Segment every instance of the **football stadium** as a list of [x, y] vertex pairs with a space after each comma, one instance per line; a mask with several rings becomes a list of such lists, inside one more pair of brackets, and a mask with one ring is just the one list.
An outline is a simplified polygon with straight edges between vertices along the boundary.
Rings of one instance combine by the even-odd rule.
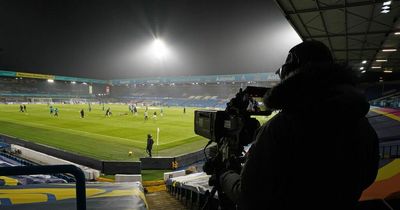
[[[194, 152], [202, 149], [207, 141], [194, 133], [194, 109], [199, 108], [205, 108], [222, 109], [228, 101], [229, 97], [233, 97], [238, 90], [249, 82], [258, 85], [264, 85], [268, 82], [276, 82], [276, 76], [272, 74], [202, 76], [179, 78], [153, 78], [138, 80], [104, 81], [80, 78], [71, 78], [60, 76], [64, 80], [58, 80], [58, 76], [2, 71], [3, 75], [15, 75], [10, 77], [3, 77], [4, 94], [1, 115], [3, 132], [8, 135], [68, 151], [85, 156], [105, 160], [136, 160], [140, 157], [146, 156], [145, 151], [147, 134], [152, 134], [156, 139], [155, 151], [157, 156], [174, 156]], [[34, 84], [34, 93], [24, 92], [27, 84]], [[112, 111], [110, 116], [105, 114], [108, 108]], [[26, 110], [20, 110], [20, 105], [26, 105]], [[148, 119], [145, 119], [144, 112], [148, 112]], [[84, 109], [84, 118], [79, 114]], [[58, 109], [57, 116], [53, 110]], [[99, 83], [89, 83], [94, 80]], [[136, 112], [130, 107], [136, 107]], [[6, 96], [11, 92], [12, 97]], [[46, 77], [50, 79], [36, 79]], [[216, 84], [221, 82], [225, 84]]]
[[205, 209], [289, 209], [295, 206], [322, 209], [400, 210], [400, 1], [321, 0], [231, 1], [84, 1], [53, 1], [40, 0], [29, 2], [7, 0], [2, 2], [4, 34], [0, 40], [0, 209], [115, 209], [134, 210]]

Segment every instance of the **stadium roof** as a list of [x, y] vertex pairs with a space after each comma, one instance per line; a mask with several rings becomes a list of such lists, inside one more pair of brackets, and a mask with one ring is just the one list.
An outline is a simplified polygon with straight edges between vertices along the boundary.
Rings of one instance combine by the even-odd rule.
[[[304, 0], [300, 1], [290, 0], [275, 0], [287, 19], [303, 40], [309, 40], [311, 39], [321, 41], [327, 45], [333, 53], [335, 60], [339, 62], [345, 62], [362, 72], [362, 78], [366, 81], [376, 81], [381, 79], [388, 80], [400, 79], [400, 22], [399, 18], [400, 10], [400, 1], [366, 0]], [[397, 51], [387, 51], [384, 49], [392, 49]]]
[[56, 75], [40, 74], [23, 72], [19, 72], [3, 70], [0, 70], [0, 77], [6, 77], [25, 78], [31, 78], [36, 79], [53, 80], [66, 81], [75, 82], [82, 82], [100, 84], [107, 84], [110, 83], [106, 80], [91, 79], [89, 78], [76, 77], [60, 76]]

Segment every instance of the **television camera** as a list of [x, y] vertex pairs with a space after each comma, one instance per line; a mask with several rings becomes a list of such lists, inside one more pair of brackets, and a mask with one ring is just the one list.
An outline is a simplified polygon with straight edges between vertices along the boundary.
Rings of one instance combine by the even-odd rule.
[[[256, 131], [260, 126], [259, 121], [251, 116], [258, 115], [267, 116], [273, 113], [264, 104], [262, 99], [266, 93], [271, 88], [249, 86], [244, 90], [240, 89], [236, 96], [229, 101], [224, 111], [212, 110], [195, 110], [195, 123], [194, 127], [195, 133], [210, 140], [204, 148], [205, 153], [207, 147], [213, 143], [217, 145], [209, 151], [212, 153], [210, 158], [206, 153], [206, 162], [203, 167], [204, 171], [211, 176], [209, 180], [209, 185], [213, 187], [212, 191], [207, 194], [208, 197], [203, 209], [234, 209], [235, 204], [225, 197], [219, 186], [218, 177], [224, 172], [230, 170], [240, 173], [243, 164], [245, 160], [244, 146], [250, 144], [254, 139]], [[213, 203], [212, 201], [217, 190], [218, 192], [218, 203]]]

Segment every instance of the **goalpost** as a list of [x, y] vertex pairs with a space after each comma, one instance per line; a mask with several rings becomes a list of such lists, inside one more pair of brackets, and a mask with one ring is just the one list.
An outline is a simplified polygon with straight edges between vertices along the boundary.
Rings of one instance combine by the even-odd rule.
[[40, 104], [46, 104], [53, 103], [53, 102], [52, 98], [40, 98], [32, 97], [31, 99], [30, 97], [30, 101], [31, 103]]
[[83, 98], [71, 98], [70, 101], [71, 104], [87, 104], [88, 100]]

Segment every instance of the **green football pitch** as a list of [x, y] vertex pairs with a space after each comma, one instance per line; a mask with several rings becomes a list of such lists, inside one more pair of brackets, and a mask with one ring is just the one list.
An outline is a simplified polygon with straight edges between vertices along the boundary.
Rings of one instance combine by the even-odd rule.
[[[27, 112], [19, 112], [19, 104], [12, 105], [0, 105], [0, 133], [33, 142], [47, 145], [77, 154], [104, 160], [136, 160], [147, 155], [145, 151], [147, 135], [148, 133], [152, 134], [155, 143], [153, 147], [153, 156], [171, 156], [183, 154], [199, 150], [205, 146], [207, 140], [195, 134], [193, 130], [194, 124], [194, 108], [186, 108], [186, 113], [183, 113], [183, 108], [163, 108], [163, 116], [160, 116], [160, 107], [149, 107], [149, 119], [144, 121], [144, 108], [138, 108], [138, 114], [134, 115], [129, 112], [128, 105], [106, 104], [104, 109], [111, 108], [112, 116], [106, 117], [102, 105], [96, 104], [92, 104], [92, 109], [89, 113], [88, 105], [82, 104], [75, 105], [63, 104], [56, 104], [52, 106], [59, 108], [59, 116], [57, 117], [50, 115], [50, 109], [48, 105], [42, 104], [27, 104]], [[81, 119], [79, 111], [85, 109], [85, 117]], [[157, 119], [153, 118], [153, 112], [157, 112]], [[157, 142], [157, 128], [159, 128], [158, 143]], [[128, 155], [129, 151], [132, 151], [132, 155]]]

